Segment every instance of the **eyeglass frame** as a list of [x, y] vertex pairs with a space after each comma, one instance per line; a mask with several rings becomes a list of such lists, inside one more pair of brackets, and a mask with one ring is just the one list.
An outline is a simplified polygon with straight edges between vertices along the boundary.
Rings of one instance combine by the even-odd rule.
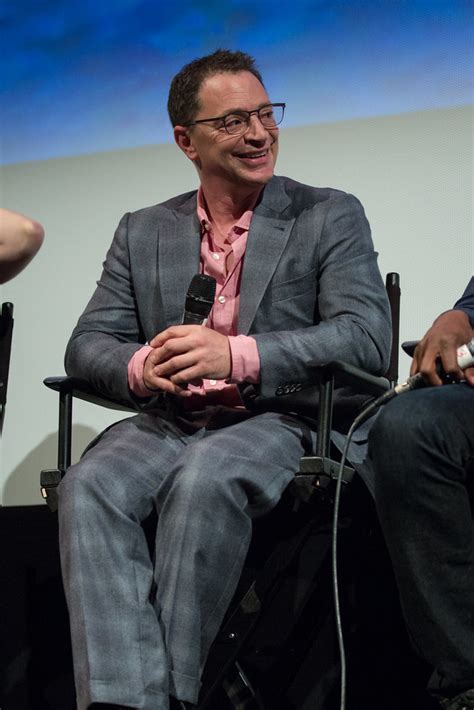
[[[231, 116], [240, 114], [247, 115], [246, 121], [246, 129], [242, 132], [242, 136], [247, 131], [250, 125], [250, 118], [252, 114], [257, 114], [261, 124], [266, 128], [270, 130], [277, 127], [282, 123], [286, 106], [286, 103], [279, 102], [277, 103], [268, 103], [263, 105], [257, 109], [251, 111], [247, 111], [242, 109], [238, 109], [222, 116], [204, 119], [199, 119], [183, 125], [188, 128], [201, 123], [205, 123], [215, 121], [222, 121], [222, 126], [228, 135], [240, 135], [240, 133], [230, 133], [224, 121]], [[282, 108], [282, 116], [280, 121], [273, 126], [265, 126], [260, 117], [260, 111], [270, 106]]]

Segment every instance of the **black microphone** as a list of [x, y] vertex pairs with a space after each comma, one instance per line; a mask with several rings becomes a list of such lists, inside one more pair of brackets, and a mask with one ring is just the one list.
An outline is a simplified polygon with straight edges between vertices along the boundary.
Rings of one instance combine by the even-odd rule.
[[203, 274], [196, 274], [192, 279], [187, 292], [184, 311], [183, 315], [182, 324], [186, 325], [190, 324], [205, 325], [206, 322], [215, 300], [216, 282], [213, 277]]

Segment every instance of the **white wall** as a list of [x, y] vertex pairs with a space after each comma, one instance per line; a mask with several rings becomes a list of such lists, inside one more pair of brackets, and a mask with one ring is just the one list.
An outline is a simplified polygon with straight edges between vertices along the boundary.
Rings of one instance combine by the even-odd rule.
[[[122, 213], [155, 203], [195, 187], [197, 180], [193, 168], [172, 144], [109, 153], [8, 166], [2, 172], [0, 204], [38, 219], [47, 229], [43, 249], [24, 273], [2, 288], [1, 301], [11, 300], [15, 307], [15, 327], [6, 416], [3, 435], [0, 485], [3, 505], [39, 504], [39, 470], [56, 465], [57, 397], [42, 385], [43, 377], [63, 373], [62, 355], [72, 327], [92, 292], [116, 225]], [[381, 272], [400, 271], [402, 284], [401, 340], [419, 337], [439, 312], [450, 307], [463, 290], [473, 272], [472, 211], [472, 160], [471, 111], [469, 107], [421, 112], [301, 128], [282, 129], [278, 173], [315, 185], [336, 187], [355, 193], [365, 206], [380, 259]], [[75, 459], [88, 440], [114, 419], [110, 412], [84, 403], [75, 403]], [[401, 355], [401, 375], [408, 372], [408, 359]]]

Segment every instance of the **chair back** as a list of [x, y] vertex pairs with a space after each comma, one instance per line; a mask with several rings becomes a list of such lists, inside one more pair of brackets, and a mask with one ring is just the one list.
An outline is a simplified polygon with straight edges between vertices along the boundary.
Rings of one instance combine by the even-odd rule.
[[396, 385], [398, 381], [399, 371], [399, 332], [400, 310], [400, 299], [401, 295], [399, 274], [395, 272], [391, 272], [386, 274], [386, 289], [390, 305], [392, 321], [392, 343], [389, 367], [385, 375], [391, 386], [392, 387]]
[[2, 306], [0, 317], [0, 432], [5, 407], [7, 399], [7, 389], [12, 339], [13, 325], [14, 321], [13, 316], [13, 304], [9, 302], [4, 302]]

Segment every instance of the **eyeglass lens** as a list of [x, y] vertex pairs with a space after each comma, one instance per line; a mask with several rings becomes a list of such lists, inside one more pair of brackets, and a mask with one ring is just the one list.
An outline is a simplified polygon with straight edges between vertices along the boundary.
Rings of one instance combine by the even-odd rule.
[[246, 130], [250, 122], [250, 116], [253, 114], [257, 114], [261, 122], [265, 127], [270, 128], [277, 126], [283, 119], [284, 106], [273, 105], [269, 105], [261, 108], [256, 111], [234, 114], [226, 116], [224, 120], [224, 125], [228, 133], [238, 133]]

